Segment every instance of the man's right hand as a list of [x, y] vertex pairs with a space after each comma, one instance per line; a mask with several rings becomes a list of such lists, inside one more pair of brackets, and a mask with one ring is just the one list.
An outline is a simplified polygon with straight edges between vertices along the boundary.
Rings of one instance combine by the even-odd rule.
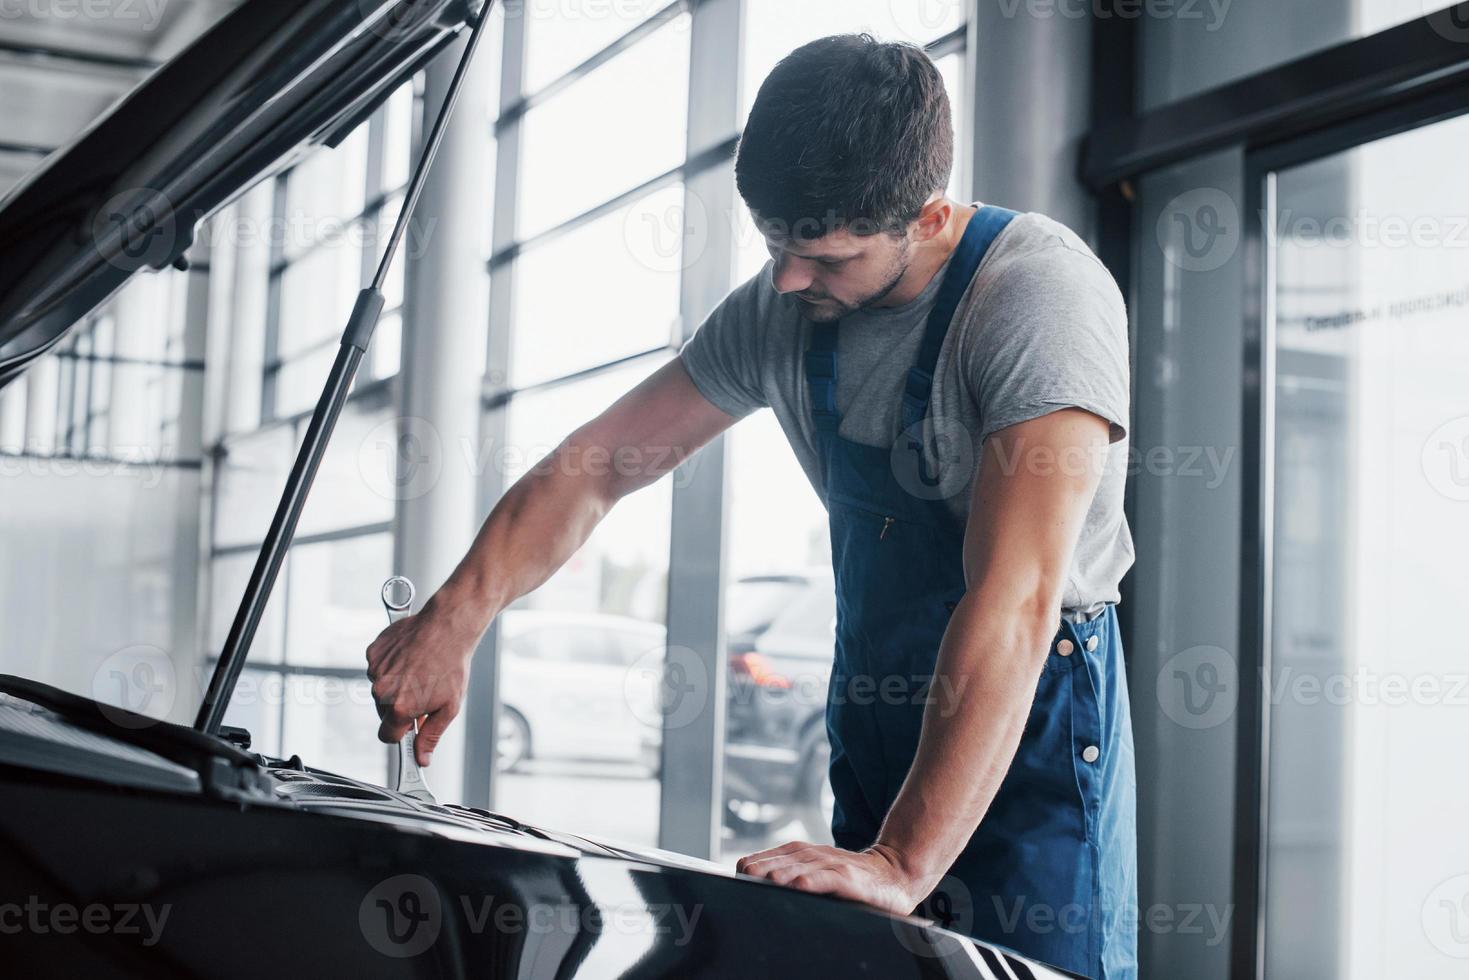
[[458, 716], [467, 687], [470, 661], [483, 630], [468, 622], [455, 622], [463, 615], [452, 606], [440, 606], [431, 600], [422, 612], [392, 624], [366, 649], [367, 675], [372, 681], [372, 693], [381, 721], [378, 736], [383, 743], [393, 744], [401, 741], [417, 719], [423, 719], [416, 742], [417, 762], [426, 767], [446, 728]]

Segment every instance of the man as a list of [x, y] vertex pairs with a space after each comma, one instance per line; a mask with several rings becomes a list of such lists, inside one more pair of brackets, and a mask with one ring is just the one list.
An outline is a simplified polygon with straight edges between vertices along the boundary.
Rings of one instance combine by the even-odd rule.
[[761, 87], [735, 164], [739, 189], [767, 242], [773, 261], [725, 300], [674, 360], [574, 434], [495, 506], [461, 565], [419, 614], [388, 628], [367, 651], [384, 742], [396, 742], [422, 717], [419, 752], [424, 763], [461, 705], [471, 651], [496, 614], [544, 582], [573, 554], [618, 499], [660, 478], [672, 464], [634, 475], [555, 465], [592, 447], [645, 459], [685, 459], [755, 408], [771, 406], [829, 512], [838, 607], [837, 645], [827, 713], [837, 848], [794, 842], [741, 859], [738, 870], [799, 889], [839, 895], [905, 915], [920, 906], [958, 928], [1085, 976], [1136, 976], [1134, 782], [1128, 703], [1114, 605], [1133, 552], [1122, 509], [1129, 386], [1125, 314], [1116, 284], [1076, 235], [1044, 216], [959, 205], [943, 196], [954, 158], [950, 110], [939, 72], [918, 48], [844, 35], [813, 42], [788, 56]]

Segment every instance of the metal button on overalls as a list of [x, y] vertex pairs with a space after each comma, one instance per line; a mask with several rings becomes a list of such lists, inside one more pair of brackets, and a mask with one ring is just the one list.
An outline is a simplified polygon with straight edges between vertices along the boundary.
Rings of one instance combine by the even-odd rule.
[[[1041, 675], [1017, 754], [988, 812], [941, 886], [922, 908], [951, 926], [1080, 975], [1113, 979], [1136, 977], [1135, 787], [1129, 710], [1115, 610], [1111, 607], [1084, 624], [1062, 621]], [[837, 639], [827, 710], [834, 806], [833, 831], [838, 846], [856, 850], [871, 845], [913, 762], [938, 651], [954, 606], [966, 591], [963, 557], [964, 524], [942, 500], [922, 499], [904, 489], [894, 470], [894, 450], [843, 439], [836, 403], [838, 325], [811, 324], [805, 367], [825, 482], [837, 596]], [[927, 418], [934, 371], [950, 323], [987, 250], [1015, 213], [987, 206], [972, 218], [948, 266], [903, 394], [901, 432], [910, 433]]]

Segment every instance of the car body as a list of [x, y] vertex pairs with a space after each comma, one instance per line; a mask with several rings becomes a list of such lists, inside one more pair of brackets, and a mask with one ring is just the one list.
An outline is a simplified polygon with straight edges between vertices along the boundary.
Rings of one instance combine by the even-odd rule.
[[0, 679], [0, 880], [5, 881], [6, 968], [35, 977], [216, 977], [306, 976], [572, 978], [712, 978], [850, 976], [1051, 980], [1064, 975], [923, 921], [750, 879], [713, 864], [658, 851], [634, 850], [534, 827], [486, 810], [422, 802], [384, 788], [250, 752], [238, 730], [222, 739], [134, 714], [15, 677]]

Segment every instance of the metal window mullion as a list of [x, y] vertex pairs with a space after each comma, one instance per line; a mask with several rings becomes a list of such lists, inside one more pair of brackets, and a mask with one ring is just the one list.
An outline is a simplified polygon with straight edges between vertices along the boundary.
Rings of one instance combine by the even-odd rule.
[[[360, 210], [339, 219], [344, 231], [380, 220], [381, 211], [405, 192], [405, 184], [371, 195]], [[269, 272], [272, 276], [280, 275], [296, 264], [324, 248], [330, 247], [325, 241], [315, 240], [304, 245], [297, 251], [288, 253], [283, 249], [278, 259], [273, 259]], [[368, 282], [377, 267], [377, 259], [368, 257], [363, 264], [369, 267]], [[293, 171], [282, 176], [288, 178]], [[190, 269], [199, 268], [195, 264]], [[368, 256], [375, 254], [369, 251]]]
[[[315, 545], [335, 543], [366, 537], [391, 533], [393, 529], [392, 521], [360, 525], [355, 525], [333, 530], [298, 536], [293, 541], [292, 548], [308, 548]], [[214, 546], [211, 551], [212, 558], [227, 558], [258, 553], [262, 543], [255, 541], [247, 543]]]
[[58, 445], [62, 447], [68, 452], [74, 452], [71, 440], [71, 434], [74, 426], [77, 374], [77, 362], [62, 364], [65, 379], [61, 396], [64, 400], [64, 409], [59, 402], [57, 431], [59, 435]]
[[110, 454], [90, 451], [81, 454], [70, 452], [46, 452], [30, 450], [0, 450], [0, 458], [45, 461], [60, 461], [93, 464], [105, 464], [124, 470], [169, 470], [196, 471], [202, 468], [202, 461], [182, 459], [161, 459], [144, 462]]
[[101, 354], [91, 352], [84, 354], [77, 350], [63, 350], [55, 355], [58, 360], [84, 361], [96, 364], [119, 365], [129, 365], [189, 371], [204, 371], [206, 366], [204, 359], [184, 360], [168, 360]]
[[595, 378], [624, 367], [661, 355], [676, 353], [679, 345], [664, 345], [636, 352], [574, 372], [518, 387], [496, 386], [487, 389], [483, 397], [483, 409], [494, 410], [502, 408], [511, 401], [524, 395], [545, 392]]
[[[499, 704], [499, 673], [500, 631], [498, 619], [488, 628], [475, 653], [464, 706], [465, 739], [463, 801], [493, 808], [496, 802], [496, 756]], [[498, 251], [515, 240], [523, 116], [505, 125], [496, 127], [496, 162], [493, 192], [491, 251]], [[492, 385], [497, 376], [508, 380], [513, 306], [513, 264], [506, 263], [490, 271], [486, 379]], [[505, 16], [501, 61], [500, 114], [522, 98], [527, 20], [526, 16]], [[506, 407], [481, 414], [481, 443], [490, 446], [502, 446], [506, 437]], [[506, 491], [504, 476], [497, 467], [486, 467], [480, 493], [480, 514], [487, 513]]]
[[[726, 674], [723, 604], [728, 507], [726, 487], [727, 442], [722, 436], [705, 447], [674, 486], [668, 581], [666, 664], [681, 666], [690, 685], [677, 697], [666, 698], [661, 754], [659, 846], [705, 859], [717, 857], [721, 836]], [[738, 129], [743, 0], [707, 0], [694, 6], [691, 34], [687, 158], [696, 158]], [[730, 163], [687, 176], [685, 183], [685, 219], [704, 240], [702, 252], [684, 267], [679, 297], [684, 338], [731, 289], [734, 268], [733, 183]], [[697, 698], [703, 708], [690, 720], [680, 710], [686, 697]]]
[[[272, 369], [279, 357], [283, 270], [279, 268], [284, 254], [284, 240], [286, 236], [282, 234], [273, 238], [270, 244], [269, 276], [267, 282], [266, 334], [263, 361], [267, 367], [262, 374], [261, 424], [275, 419], [278, 372]], [[284, 228], [286, 219], [287, 191], [288, 174], [275, 179], [273, 190], [272, 228]]]
[[[296, 428], [300, 422], [309, 420], [313, 413], [313, 409], [306, 409], [284, 416], [278, 416], [262, 421], [260, 425], [251, 430], [228, 433], [220, 437], [210, 449], [211, 452], [227, 445], [279, 428]], [[347, 405], [354, 405], [359, 402], [379, 396], [391, 388], [392, 378], [360, 381], [353, 389], [348, 399]], [[270, 374], [279, 368], [266, 367], [266, 375]]]
[[1276, 174], [1263, 159], [1246, 156], [1244, 214], [1258, 217], [1246, 224], [1243, 242], [1245, 299], [1243, 416], [1241, 425], [1244, 462], [1240, 538], [1239, 688], [1235, 766], [1233, 899], [1238, 911], [1230, 938], [1230, 976], [1253, 979], [1265, 976], [1269, 836], [1271, 707], [1265, 683], [1273, 674], [1272, 625], [1274, 577], [1273, 533], [1275, 474], [1276, 223], [1277, 219]]
[[[86, 346], [86, 379], [82, 418], [79, 424], [79, 443], [76, 451], [84, 455], [91, 447], [91, 426], [98, 370], [93, 359], [93, 353], [96, 349], [95, 320], [85, 336]], [[80, 357], [80, 348], [77, 353]]]
[[733, 158], [738, 141], [738, 133], [732, 131], [673, 168], [649, 178], [551, 227], [521, 239], [511, 239], [507, 245], [493, 250], [488, 262], [491, 268], [511, 262], [529, 249], [540, 247], [678, 181], [687, 181], [711, 169], [724, 168]]

